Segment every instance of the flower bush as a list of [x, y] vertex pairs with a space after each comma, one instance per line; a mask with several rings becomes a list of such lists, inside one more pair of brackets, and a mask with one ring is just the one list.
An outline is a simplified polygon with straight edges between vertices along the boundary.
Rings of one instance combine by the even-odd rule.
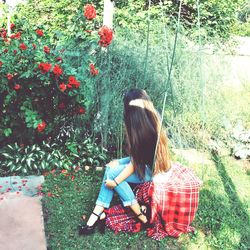
[[[94, 5], [88, 4], [84, 7], [84, 12], [81, 18], [87, 23], [85, 28], [81, 30], [83, 39], [95, 53], [91, 53], [86, 48], [85, 58], [86, 64], [76, 68], [68, 62], [65, 55], [67, 51], [65, 47], [59, 49], [46, 38], [46, 31], [39, 27], [33, 27], [29, 29], [25, 26], [18, 26], [18, 22], [11, 25], [12, 33], [9, 37], [4, 26], [0, 30], [0, 97], [0, 145], [16, 141], [23, 143], [29, 143], [38, 142], [55, 135], [65, 119], [71, 119], [74, 115], [79, 114], [84, 115], [87, 109], [85, 101], [85, 93], [81, 89], [85, 89], [85, 85], [91, 82], [88, 78], [94, 78], [99, 72], [94, 63], [96, 53], [100, 51], [100, 47], [105, 47], [111, 44], [113, 36], [112, 30], [107, 27], [103, 27], [99, 31], [95, 31], [95, 25], [93, 21], [96, 16], [96, 11]], [[87, 28], [91, 28], [91, 33], [86, 33]], [[97, 32], [100, 37], [100, 41], [98, 42]], [[92, 40], [96, 40], [94, 46]]]

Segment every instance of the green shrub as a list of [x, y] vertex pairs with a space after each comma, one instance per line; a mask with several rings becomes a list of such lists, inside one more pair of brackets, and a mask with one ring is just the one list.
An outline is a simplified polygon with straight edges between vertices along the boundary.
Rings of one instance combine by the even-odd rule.
[[[95, 67], [96, 56], [101, 50], [98, 44], [98, 37], [94, 21], [86, 19], [81, 12], [78, 20], [84, 30], [79, 31], [74, 41], [74, 45], [80, 42], [79, 50], [72, 50], [72, 47], [68, 48], [69, 44], [62, 44], [55, 46], [50, 41], [50, 36], [45, 29], [41, 29], [41, 26], [32, 27], [29, 23], [21, 19], [17, 20], [16, 24], [12, 26], [12, 33], [9, 38], [5, 28], [1, 28], [0, 46], [1, 44], [0, 55], [0, 119], [1, 123], [0, 128], [0, 146], [17, 141], [20, 143], [39, 143], [46, 138], [56, 136], [61, 126], [68, 120], [73, 120], [76, 115], [83, 115], [88, 108], [91, 101], [85, 98], [98, 71]], [[76, 62], [75, 59], [80, 57], [80, 60]], [[91, 33], [84, 31], [91, 29]]]
[[49, 171], [56, 167], [68, 169], [73, 163], [59, 151], [61, 150], [56, 149], [54, 144], [51, 145], [43, 143], [41, 146], [35, 144], [31, 146], [20, 146], [16, 143], [12, 145], [7, 145], [6, 147], [2, 148], [0, 152], [1, 162], [1, 170], [4, 175], [13, 173], [20, 174], [41, 174], [42, 172]]
[[37, 26], [42, 27], [46, 31], [51, 43], [55, 44], [67, 41], [83, 35], [83, 31], [102, 26], [102, 16], [100, 15], [103, 4], [99, 1], [91, 1], [94, 3], [97, 10], [97, 15], [95, 19], [89, 22], [85, 19], [83, 14], [84, 10], [84, 6], [91, 2], [84, 0], [79, 1], [77, 0], [68, 0], [64, 1], [48, 0], [30, 0], [22, 4], [19, 4], [16, 10], [14, 18], [16, 20], [28, 20], [31, 27]]
[[39, 174], [50, 171], [56, 169], [63, 169], [67, 170], [74, 169], [78, 166], [84, 167], [86, 165], [92, 167], [100, 166], [107, 162], [107, 155], [105, 149], [100, 148], [98, 145], [89, 138], [86, 138], [82, 143], [70, 142], [71, 141], [66, 142], [65, 147], [63, 147], [55, 143], [46, 143], [44, 142], [40, 145], [35, 144], [31, 146], [27, 146], [23, 145], [19, 146], [17, 143], [3, 147], [0, 151], [0, 160], [1, 166], [0, 171], [0, 175], [3, 176], [15, 173], [16, 174], [21, 174], [25, 175], [30, 174]]

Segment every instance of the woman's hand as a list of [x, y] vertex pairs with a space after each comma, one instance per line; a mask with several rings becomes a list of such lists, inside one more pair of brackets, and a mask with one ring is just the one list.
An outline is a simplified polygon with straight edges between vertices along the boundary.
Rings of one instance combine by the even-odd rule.
[[110, 180], [108, 179], [104, 181], [106, 187], [110, 188], [111, 189], [115, 188], [117, 185], [115, 181], [114, 180]]

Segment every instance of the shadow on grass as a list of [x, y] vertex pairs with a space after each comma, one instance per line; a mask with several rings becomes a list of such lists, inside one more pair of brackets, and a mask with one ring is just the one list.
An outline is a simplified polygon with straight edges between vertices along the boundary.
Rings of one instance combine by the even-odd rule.
[[[219, 175], [223, 184], [227, 197], [223, 197], [222, 195], [217, 195], [212, 192], [208, 190], [201, 190], [200, 195], [200, 201], [201, 199], [198, 215], [202, 220], [200, 226], [204, 229], [204, 233], [207, 235], [213, 234], [216, 237], [217, 241], [215, 245], [221, 244], [221, 246], [226, 246], [222, 244], [230, 245], [235, 247], [235, 249], [250, 249], [250, 225], [249, 216], [247, 212], [246, 208], [240, 200], [237, 193], [235, 186], [232, 181], [226, 170], [224, 163], [218, 155], [213, 154], [213, 159]], [[228, 237], [227, 228], [230, 228], [233, 232], [237, 232], [240, 236], [240, 242], [236, 243], [232, 237]], [[233, 236], [232, 232], [231, 236]]]

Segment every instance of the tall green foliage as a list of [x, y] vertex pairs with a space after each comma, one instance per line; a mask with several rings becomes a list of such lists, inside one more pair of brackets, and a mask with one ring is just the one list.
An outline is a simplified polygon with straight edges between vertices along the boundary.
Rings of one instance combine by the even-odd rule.
[[[67, 48], [64, 54], [64, 60], [79, 72], [79, 80], [85, 83], [80, 91], [88, 111], [85, 117], [84, 126], [90, 130], [96, 136], [100, 138], [104, 146], [113, 145], [121, 149], [123, 139], [122, 118], [122, 97], [124, 92], [132, 87], [146, 88], [160, 112], [162, 107], [162, 101], [165, 91], [167, 91], [167, 107], [165, 111], [165, 121], [169, 128], [169, 133], [175, 143], [179, 143], [180, 137], [180, 131], [185, 145], [196, 145], [201, 142], [201, 136], [196, 132], [201, 129], [204, 121], [201, 106], [202, 93], [200, 81], [201, 68], [198, 51], [196, 44], [185, 38], [185, 27], [190, 27], [194, 37], [198, 34], [197, 27], [197, 8], [195, 0], [189, 0], [183, 1], [181, 26], [175, 57], [173, 61], [173, 68], [171, 81], [167, 82], [174, 41], [174, 37], [171, 26], [175, 28], [175, 20], [178, 1], [164, 1], [163, 6], [159, 5], [160, 1], [153, 1], [149, 12], [147, 1], [117, 1], [115, 19], [115, 41], [107, 50], [105, 49], [98, 55], [95, 49], [96, 43], [96, 33], [90, 34], [82, 31], [89, 28], [82, 25], [82, 2], [74, 1], [57, 2], [53, 1], [35, 1], [29, 5], [21, 7], [17, 17], [25, 17], [25, 13], [35, 12], [39, 18], [39, 26], [48, 27], [49, 37], [57, 49]], [[202, 32], [204, 40], [208, 34], [226, 36], [236, 17], [235, 12], [241, 1], [214, 1], [200, 1]], [[214, 111], [207, 114], [205, 124], [210, 134], [219, 133], [221, 110], [211, 97], [215, 96], [218, 100], [223, 97], [219, 94], [220, 87], [219, 83], [220, 75], [217, 69], [214, 69], [214, 62], [203, 55], [204, 64], [207, 65], [206, 72], [209, 94], [211, 99], [209, 111]], [[86, 53], [90, 53], [92, 62], [98, 65], [99, 75], [93, 78], [85, 77], [86, 63], [89, 59], [85, 57]], [[100, 26], [102, 17], [101, 3], [95, 2], [98, 8], [97, 17], [93, 24], [95, 28]], [[27, 14], [31, 25], [36, 23], [34, 16]], [[87, 47], [83, 39], [87, 36], [89, 42]], [[147, 48], [147, 37], [150, 45]], [[213, 91], [216, 85], [216, 93]], [[48, 16], [54, 17], [49, 20]]]
[[[62, 41], [76, 36], [81, 28], [80, 19], [78, 13], [82, 14], [83, 6], [90, 1], [84, 0], [79, 1], [75, 0], [71, 1], [67, 0], [63, 1], [49, 0], [34, 0], [22, 5], [18, 8], [17, 15], [19, 19], [23, 18], [28, 19], [31, 25], [39, 25], [45, 28], [49, 32], [52, 39]], [[203, 35], [208, 39], [215, 36], [222, 37], [228, 37], [232, 28], [238, 20], [238, 13], [242, 13], [246, 0], [200, 0], [199, 3], [201, 18], [201, 25], [204, 30]], [[149, 1], [145, 0], [140, 0], [136, 1], [130, 0], [126, 1], [120, 0], [115, 2], [115, 17], [114, 19], [115, 27], [123, 27], [132, 29], [137, 32], [141, 32], [146, 26], [146, 21], [148, 14]], [[160, 20], [174, 29], [180, 2], [179, 0], [157, 0], [151, 1], [150, 12], [150, 22], [157, 22]], [[186, 27], [186, 31], [189, 35], [193, 35], [193, 29], [197, 24], [197, 0], [182, 0], [182, 24]], [[99, 12], [95, 21], [95, 25], [99, 27], [102, 22], [103, 1], [94, 0], [90, 2], [94, 4]]]
[[[118, 1], [117, 6], [118, 7], [116, 17], [116, 21], [119, 26], [130, 27], [134, 29], [138, 28], [138, 32], [143, 25], [145, 18], [147, 18], [147, 13], [149, 6], [149, 2], [151, 2], [150, 11], [150, 21], [153, 22], [160, 19], [167, 24], [174, 29], [180, 3], [182, 3], [181, 16], [183, 26], [186, 28], [186, 32], [191, 36], [195, 34], [193, 29], [197, 26], [198, 17], [197, 0], [185, 0], [181, 1], [177, 0], [170, 0], [164, 1], [158, 0], [154, 1], [140, 0], [138, 1]], [[204, 38], [208, 39], [218, 37], [228, 38], [233, 26], [237, 22], [238, 16], [245, 0], [209, 0], [211, 1], [204, 0], [200, 0], [199, 4], [201, 19], [201, 27], [203, 30]], [[163, 13], [164, 19], [161, 18]]]

